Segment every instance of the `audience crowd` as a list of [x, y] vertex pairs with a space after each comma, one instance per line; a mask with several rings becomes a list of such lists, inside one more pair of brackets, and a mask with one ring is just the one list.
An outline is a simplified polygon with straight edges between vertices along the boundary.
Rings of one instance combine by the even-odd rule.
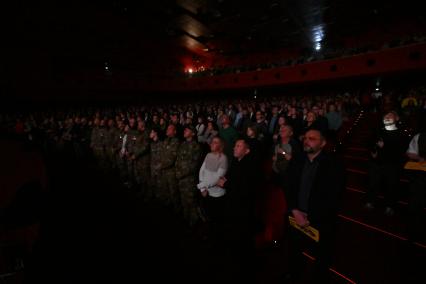
[[[146, 202], [156, 201], [182, 217], [191, 229], [206, 221], [209, 225], [209, 236], [214, 244], [228, 244], [235, 249], [243, 262], [251, 258], [246, 253], [253, 246], [254, 235], [260, 221], [256, 217], [255, 195], [266, 182], [271, 182], [283, 189], [288, 200], [288, 213], [300, 227], [312, 226], [320, 230], [323, 237], [317, 247], [319, 277], [324, 277], [330, 263], [330, 254], [339, 202], [339, 196], [345, 185], [344, 167], [334, 153], [326, 150], [328, 145], [339, 144], [339, 129], [363, 109], [377, 113], [380, 118], [379, 125], [371, 142], [369, 168], [369, 186], [365, 207], [373, 210], [381, 181], [385, 182], [385, 215], [394, 215], [398, 194], [399, 177], [408, 158], [418, 162], [425, 162], [425, 131], [426, 103], [424, 88], [416, 88], [401, 96], [363, 93], [337, 95], [272, 97], [260, 99], [240, 99], [167, 105], [87, 108], [7, 114], [0, 114], [0, 127], [3, 134], [12, 133], [40, 147], [46, 154], [64, 153], [70, 158], [83, 162], [93, 159], [101, 172], [118, 174], [124, 188], [135, 192]], [[416, 172], [411, 178], [409, 204], [411, 215], [410, 229], [415, 239], [418, 235], [424, 203], [425, 172]], [[289, 236], [295, 250], [300, 248], [302, 236], [294, 230]]]

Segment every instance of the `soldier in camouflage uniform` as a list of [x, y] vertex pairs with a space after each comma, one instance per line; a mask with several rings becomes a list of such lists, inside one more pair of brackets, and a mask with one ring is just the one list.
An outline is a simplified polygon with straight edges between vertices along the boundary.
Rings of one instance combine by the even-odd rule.
[[127, 184], [130, 189], [136, 185], [135, 166], [136, 168], [136, 153], [138, 145], [139, 136], [140, 134], [136, 127], [136, 122], [133, 118], [129, 120], [129, 131], [127, 132], [126, 151], [125, 158], [127, 165]]
[[128, 179], [127, 174], [128, 173], [127, 166], [127, 141], [129, 138], [128, 134], [127, 134], [129, 130], [129, 125], [127, 125], [123, 124], [123, 129], [120, 133], [120, 136], [117, 145], [117, 151], [118, 149], [117, 156], [117, 167], [119, 172], [120, 178], [123, 183], [126, 183]]
[[105, 147], [105, 151], [109, 170], [110, 169], [114, 169], [116, 165], [116, 159], [115, 146], [117, 142], [117, 139], [119, 139], [119, 131], [115, 126], [115, 122], [113, 119], [109, 119], [107, 125], [108, 123], [108, 127], [106, 131]]
[[144, 121], [139, 121], [137, 128], [139, 132], [138, 140], [136, 142], [136, 147], [134, 155], [135, 155], [135, 175], [137, 184], [146, 199], [150, 199], [152, 196], [148, 189], [150, 182], [150, 155], [148, 130], [145, 129], [146, 125]]
[[[150, 141], [151, 139], [150, 148], [150, 174], [151, 172], [149, 188], [153, 198], [158, 198], [161, 202], [165, 202], [167, 199], [167, 194], [161, 191], [162, 189], [160, 179], [161, 181], [161, 169], [160, 171], [161, 163], [162, 143], [159, 139], [159, 128], [153, 128], [150, 133]], [[146, 193], [147, 198], [149, 193]]]
[[171, 205], [178, 213], [180, 206], [180, 200], [176, 177], [175, 166], [176, 158], [178, 149], [180, 144], [178, 138], [176, 138], [176, 129], [175, 125], [171, 124], [167, 127], [166, 134], [166, 139], [162, 143], [162, 147], [160, 157], [160, 169], [161, 171], [160, 188], [161, 193], [167, 194], [165, 202], [166, 202], [166, 205]]
[[99, 119], [100, 118], [95, 118], [94, 123], [94, 128], [92, 129], [91, 140], [90, 146], [93, 152], [96, 161], [98, 166], [101, 170], [105, 170], [107, 168], [106, 163], [105, 147], [105, 143], [106, 131], [104, 125], [104, 121]]
[[197, 176], [199, 168], [199, 164], [201, 153], [201, 146], [195, 141], [194, 136], [196, 133], [196, 129], [189, 125], [187, 125], [184, 130], [183, 136], [185, 140], [179, 147], [177, 154], [176, 165], [176, 177], [178, 181], [178, 185], [183, 213], [185, 219], [191, 227], [199, 221], [198, 206], [196, 197], [197, 189], [196, 191], [197, 180]]
[[[120, 157], [120, 151], [122, 146], [123, 140], [124, 134], [125, 136], [124, 128], [125, 126], [122, 120], [117, 120], [116, 122], [117, 124], [115, 136], [111, 137], [112, 143], [112, 152], [113, 157], [112, 159], [113, 165], [112, 167], [117, 170], [119, 170], [119, 166], [121, 158]], [[113, 135], [112, 133], [109, 134]]]

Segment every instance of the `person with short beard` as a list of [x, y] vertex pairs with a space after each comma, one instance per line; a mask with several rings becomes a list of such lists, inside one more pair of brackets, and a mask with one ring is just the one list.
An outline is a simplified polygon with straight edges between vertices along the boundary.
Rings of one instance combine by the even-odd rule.
[[331, 263], [333, 241], [336, 229], [337, 213], [341, 193], [345, 187], [345, 181], [344, 168], [342, 162], [334, 156], [323, 151], [326, 144], [326, 139], [320, 131], [315, 129], [309, 129], [303, 137], [303, 147], [304, 153], [295, 157], [288, 170], [288, 183], [285, 191], [289, 215], [295, 218], [296, 223], [302, 227], [312, 226], [319, 231], [319, 242], [315, 242], [293, 227], [289, 226], [288, 230], [289, 254], [289, 272], [286, 276], [287, 280], [296, 281], [304, 270], [305, 261], [302, 254], [306, 246], [312, 246], [315, 259], [316, 257], [313, 279], [319, 283], [327, 283], [329, 276], [329, 267]]

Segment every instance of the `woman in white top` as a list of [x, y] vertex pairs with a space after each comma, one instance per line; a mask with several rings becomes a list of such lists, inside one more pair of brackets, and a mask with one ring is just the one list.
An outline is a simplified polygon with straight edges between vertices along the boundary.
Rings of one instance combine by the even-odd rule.
[[221, 177], [224, 177], [228, 168], [228, 163], [226, 155], [223, 153], [224, 143], [220, 137], [214, 137], [210, 145], [211, 152], [207, 154], [199, 172], [199, 183], [197, 186], [205, 200], [205, 208], [210, 225], [211, 231], [211, 237], [217, 240], [221, 231], [224, 218], [224, 209], [225, 211], [224, 196], [227, 190], [216, 185]]

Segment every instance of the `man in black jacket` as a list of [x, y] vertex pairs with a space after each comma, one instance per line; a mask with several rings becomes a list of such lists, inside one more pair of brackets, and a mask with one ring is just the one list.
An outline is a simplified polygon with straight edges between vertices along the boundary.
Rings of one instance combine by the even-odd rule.
[[384, 213], [389, 216], [394, 215], [394, 209], [396, 205], [399, 193], [399, 179], [405, 159], [405, 151], [407, 148], [407, 142], [406, 135], [398, 126], [399, 117], [394, 111], [386, 113], [383, 117], [383, 124], [384, 128], [380, 129], [376, 135], [377, 136], [371, 149], [371, 158], [368, 171], [369, 181], [367, 195], [366, 193], [367, 201], [364, 208], [371, 209], [375, 208], [375, 202], [382, 183], [384, 183], [384, 197], [385, 209]]
[[245, 140], [241, 139], [236, 141], [233, 152], [234, 157], [226, 175], [218, 181], [218, 186], [223, 187], [226, 191], [226, 218], [225, 222], [226, 228], [226, 247], [232, 254], [235, 259], [233, 263], [238, 282], [244, 279], [252, 279], [251, 274], [253, 271], [254, 251], [255, 247], [254, 236], [254, 226], [255, 214], [254, 193], [258, 180], [255, 178], [260, 174], [255, 172], [256, 166], [252, 157], [249, 144]]
[[304, 150], [304, 154], [294, 159], [289, 168], [289, 178], [286, 196], [290, 216], [294, 217], [297, 224], [302, 227], [306, 227], [311, 226], [319, 231], [319, 241], [315, 242], [298, 230], [290, 226], [288, 233], [289, 241], [289, 263], [290, 273], [287, 277], [297, 278], [303, 271], [305, 261], [302, 254], [305, 245], [312, 246], [315, 259], [315, 281], [323, 281], [317, 283], [324, 283], [329, 276], [328, 270], [330, 265], [339, 203], [339, 197], [345, 186], [344, 168], [341, 162], [331, 155], [324, 152], [323, 149], [326, 145], [326, 141], [322, 133], [318, 130], [311, 129], [306, 132], [303, 143]]

